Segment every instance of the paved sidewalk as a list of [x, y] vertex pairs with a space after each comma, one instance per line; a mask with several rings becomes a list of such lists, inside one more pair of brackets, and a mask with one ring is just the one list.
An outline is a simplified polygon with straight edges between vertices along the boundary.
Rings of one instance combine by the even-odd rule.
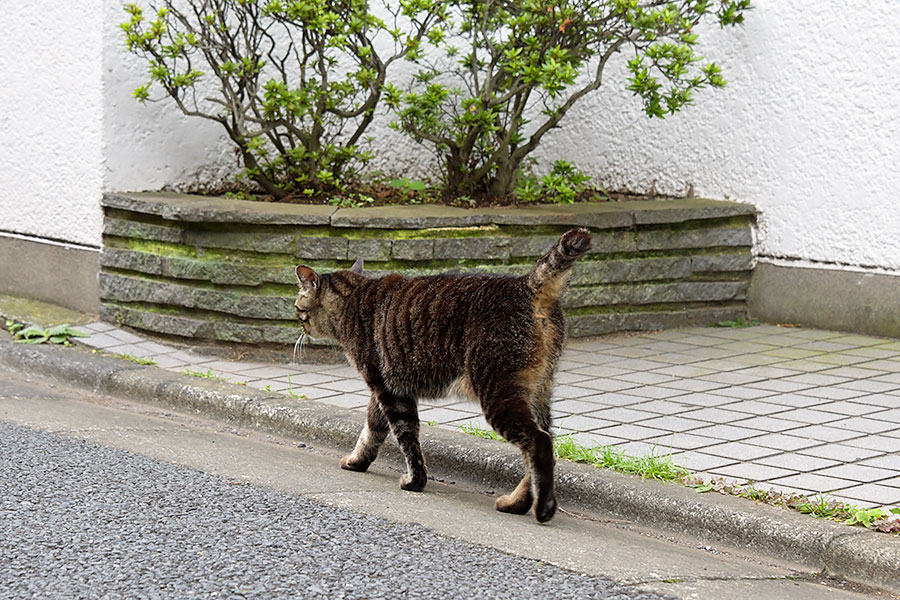
[[[762, 326], [745, 328], [693, 328], [641, 334], [622, 334], [570, 341], [560, 363], [554, 405], [556, 433], [573, 433], [583, 445], [613, 445], [631, 455], [672, 454], [675, 461], [703, 476], [755, 482], [762, 488], [807, 494], [824, 492], [865, 507], [900, 505], [900, 341], [810, 329]], [[182, 351], [98, 321], [82, 327], [93, 334], [84, 343], [104, 351], [153, 358], [162, 369], [210, 375], [261, 389], [301, 395], [321, 402], [363, 411], [368, 401], [367, 388], [353, 368], [344, 365], [274, 364], [229, 361]], [[420, 419], [452, 429], [469, 423], [487, 427], [477, 407], [456, 397], [420, 403]]]

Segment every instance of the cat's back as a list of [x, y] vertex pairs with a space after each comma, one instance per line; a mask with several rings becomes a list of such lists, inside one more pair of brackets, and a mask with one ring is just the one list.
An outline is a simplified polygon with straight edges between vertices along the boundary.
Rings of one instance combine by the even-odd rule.
[[374, 337], [384, 374], [401, 387], [419, 387], [421, 393], [439, 395], [445, 387], [461, 376], [468, 356], [497, 354], [498, 367], [514, 348], [527, 342], [534, 326], [533, 317], [534, 295], [525, 284], [522, 278], [490, 275], [446, 274], [409, 278], [393, 275], [373, 281], [380, 297], [374, 312]]

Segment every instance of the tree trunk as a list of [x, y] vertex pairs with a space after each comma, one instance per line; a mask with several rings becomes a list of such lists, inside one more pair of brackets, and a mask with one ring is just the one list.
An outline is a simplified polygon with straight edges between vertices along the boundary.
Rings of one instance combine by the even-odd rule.
[[494, 197], [500, 198], [505, 197], [513, 193], [515, 188], [520, 163], [511, 159], [499, 166], [494, 177], [490, 182], [489, 193]]

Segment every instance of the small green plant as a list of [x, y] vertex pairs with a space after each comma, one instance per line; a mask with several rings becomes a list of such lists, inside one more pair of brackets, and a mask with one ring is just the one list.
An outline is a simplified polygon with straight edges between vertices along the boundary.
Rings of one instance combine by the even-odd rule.
[[438, 426], [438, 422], [433, 420], [429, 420], [424, 422], [426, 425], [434, 427]]
[[339, 208], [360, 208], [365, 206], [372, 205], [375, 201], [373, 198], [364, 194], [356, 194], [346, 197], [333, 197], [329, 199], [328, 203]]
[[207, 370], [206, 372], [187, 369], [181, 371], [181, 374], [223, 382], [229, 381], [224, 377], [220, 375], [213, 373], [211, 369]]
[[720, 321], [714, 324], [713, 327], [744, 328], [759, 326], [759, 321], [755, 319], [746, 319], [740, 315], [734, 320], [726, 320]]
[[141, 365], [150, 366], [157, 366], [157, 362], [154, 358], [139, 357], [133, 354], [129, 353], [122, 353], [120, 354], [115, 354], [114, 356], [121, 359], [127, 360], [134, 363]]
[[411, 180], [406, 177], [402, 177], [388, 182], [389, 186], [400, 191], [403, 199], [411, 203], [417, 203], [419, 197], [425, 194], [428, 188], [425, 182], [417, 180]]
[[45, 328], [35, 325], [26, 326], [25, 324], [10, 320], [6, 320], [5, 324], [8, 331], [12, 334], [15, 343], [40, 344], [46, 343], [57, 344], [67, 346], [72, 346], [71, 338], [82, 337], [89, 337], [89, 334], [83, 332], [72, 328], [69, 324], [62, 324]]
[[644, 479], [654, 479], [666, 481], [679, 481], [689, 475], [689, 471], [673, 463], [671, 456], [665, 455], [657, 455], [654, 450], [649, 455], [638, 457], [626, 455], [623, 451], [611, 446], [598, 446], [590, 447], [580, 444], [579, 444], [571, 434], [554, 438], [554, 450], [557, 457], [575, 462], [583, 463], [624, 473], [637, 475]]
[[888, 533], [900, 533], [900, 508], [880, 508], [864, 509], [852, 504], [831, 498], [821, 494], [812, 497], [796, 494], [787, 494], [779, 492], [762, 490], [750, 484], [746, 485], [731, 483], [719, 478], [706, 481], [694, 476], [688, 476], [683, 479], [683, 483], [701, 493], [714, 492], [751, 499], [762, 503], [794, 510], [798, 512], [851, 525], [860, 525], [876, 531]]
[[505, 441], [501, 436], [492, 430], [483, 428], [476, 423], [471, 423], [458, 426], [457, 430], [480, 438], [501, 441]]
[[591, 178], [580, 171], [573, 164], [563, 160], [556, 160], [549, 174], [539, 178], [531, 174], [520, 176], [515, 192], [517, 199], [524, 202], [534, 202], [540, 200], [549, 200], [561, 204], [567, 204], [574, 203], [578, 196], [587, 189], [587, 183]]
[[288, 375], [287, 380], [288, 378], [289, 388], [287, 392], [290, 397], [296, 399], [305, 399], [308, 397], [303, 393], [298, 394], [294, 392], [293, 387], [292, 381], [290, 375]]

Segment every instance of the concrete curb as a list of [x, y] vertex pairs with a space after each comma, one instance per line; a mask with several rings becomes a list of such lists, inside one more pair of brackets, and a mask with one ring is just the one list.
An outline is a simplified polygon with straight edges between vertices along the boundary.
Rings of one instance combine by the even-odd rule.
[[[637, 478], [574, 463], [560, 462], [557, 468], [557, 488], [560, 504], [610, 513], [638, 523], [736, 547], [751, 547], [763, 553], [865, 584], [900, 592], [900, 539], [722, 495], [701, 495], [686, 487]], [[343, 448], [352, 448], [363, 422], [364, 414], [309, 401], [172, 373], [153, 367], [144, 367], [116, 359], [58, 347], [23, 345], [0, 341], [0, 366], [102, 393], [214, 417], [239, 426], [249, 426]], [[433, 472], [447, 472], [491, 488], [504, 489], [513, 487], [522, 475], [520, 455], [512, 446], [426, 426], [421, 435], [425, 456]], [[381, 454], [401, 459], [395, 443], [386, 444]]]

